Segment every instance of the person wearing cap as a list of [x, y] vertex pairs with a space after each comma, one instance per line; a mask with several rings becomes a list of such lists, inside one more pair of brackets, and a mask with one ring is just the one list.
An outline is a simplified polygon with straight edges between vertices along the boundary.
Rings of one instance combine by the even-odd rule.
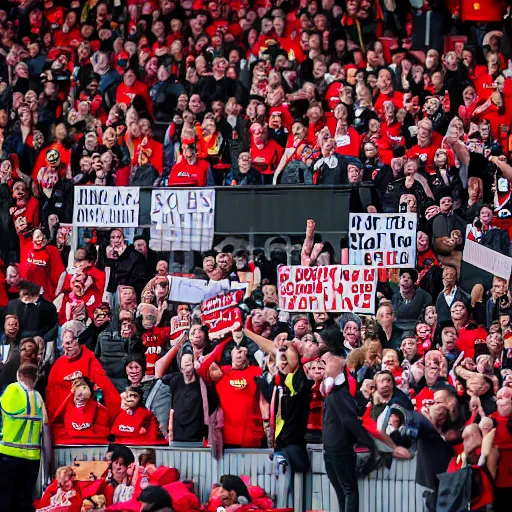
[[427, 292], [420, 288], [416, 288], [415, 283], [417, 282], [418, 274], [416, 270], [411, 268], [400, 269], [399, 291], [395, 292], [392, 298], [392, 302], [395, 312], [397, 327], [404, 330], [414, 330], [417, 320], [426, 306], [432, 305], [432, 298]]
[[129, 501], [133, 496], [134, 488], [130, 483], [130, 476], [128, 472], [129, 467], [136, 461], [132, 451], [125, 445], [116, 443], [109, 445], [105, 459], [109, 462], [109, 468], [102, 477], [103, 484], [101, 490], [106, 499], [106, 505], [110, 505], [122, 502]]

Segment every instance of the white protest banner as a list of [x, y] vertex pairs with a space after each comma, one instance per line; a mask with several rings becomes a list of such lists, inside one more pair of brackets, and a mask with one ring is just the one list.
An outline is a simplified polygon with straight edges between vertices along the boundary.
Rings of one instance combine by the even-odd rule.
[[202, 251], [209, 250], [213, 244], [215, 209], [215, 189], [156, 189], [152, 191], [151, 210], [151, 229], [150, 248], [159, 251], [189, 250]]
[[221, 338], [226, 334], [234, 330], [240, 330], [243, 324], [242, 314], [238, 305], [244, 298], [244, 290], [236, 290], [225, 294], [208, 299], [202, 302], [201, 307], [201, 313], [202, 323], [209, 327], [209, 338], [214, 339]]
[[353, 265], [376, 266], [387, 268], [414, 267], [416, 263], [416, 245], [417, 213], [409, 213], [383, 214], [377, 213], [350, 213], [349, 220], [349, 263]]
[[488, 272], [495, 276], [508, 280], [510, 279], [512, 272], [512, 258], [484, 246], [473, 240], [466, 238], [463, 254], [463, 260], [467, 263], [471, 264]]
[[111, 187], [89, 186], [76, 186], [74, 195], [73, 225], [80, 227], [138, 227], [139, 223], [139, 187]]
[[373, 314], [375, 310], [375, 299], [377, 283], [377, 269], [358, 266], [345, 266], [337, 265], [312, 267], [300, 266], [283, 266], [278, 267], [278, 284], [279, 306], [282, 310], [292, 312], [348, 312]]
[[216, 281], [199, 279], [195, 279], [173, 276], [169, 276], [169, 300], [182, 303], [194, 304], [198, 304], [212, 297], [224, 294], [236, 289], [243, 290], [244, 294], [247, 286], [246, 283], [231, 282], [227, 279]]

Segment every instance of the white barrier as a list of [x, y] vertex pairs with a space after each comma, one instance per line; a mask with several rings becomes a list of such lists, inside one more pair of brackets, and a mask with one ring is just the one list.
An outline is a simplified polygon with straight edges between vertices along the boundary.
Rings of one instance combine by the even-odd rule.
[[[157, 465], [164, 465], [177, 468], [180, 472], [180, 478], [192, 480], [200, 500], [204, 502], [208, 499], [212, 486], [224, 474], [246, 475], [250, 477], [251, 483], [262, 487], [279, 507], [288, 506], [298, 512], [313, 510], [329, 512], [339, 512], [335, 493], [328, 480], [325, 470], [321, 445], [308, 445], [312, 467], [308, 473], [295, 475], [292, 492], [287, 504], [282, 492], [284, 480], [282, 472], [275, 459], [271, 460], [272, 450], [254, 449], [227, 449], [224, 458], [218, 461], [214, 459], [209, 448], [182, 445], [174, 447], [156, 447]], [[394, 461], [389, 469], [380, 469], [371, 473], [368, 477], [359, 481], [360, 512], [420, 512], [424, 510], [422, 497], [424, 489], [415, 483], [416, 459], [408, 461]], [[106, 452], [106, 446], [60, 446], [55, 449], [54, 466], [73, 464], [73, 460], [102, 460]], [[131, 447], [136, 457], [143, 451], [145, 447]]]

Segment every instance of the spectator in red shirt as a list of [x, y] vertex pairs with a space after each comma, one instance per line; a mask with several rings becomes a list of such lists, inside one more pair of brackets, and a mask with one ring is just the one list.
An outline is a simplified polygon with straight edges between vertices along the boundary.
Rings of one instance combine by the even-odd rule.
[[210, 167], [206, 160], [198, 159], [197, 149], [197, 145], [194, 139], [185, 139], [182, 141], [183, 147], [183, 156], [181, 160], [172, 167], [168, 182], [169, 186], [193, 186], [200, 187], [211, 186], [214, 182]]

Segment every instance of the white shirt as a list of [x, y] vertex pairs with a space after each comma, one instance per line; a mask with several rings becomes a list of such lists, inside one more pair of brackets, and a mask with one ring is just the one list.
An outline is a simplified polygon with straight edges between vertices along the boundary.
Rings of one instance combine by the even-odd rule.
[[455, 295], [457, 290], [457, 286], [454, 286], [450, 293], [451, 294], [447, 294], [443, 291], [446, 302], [450, 308], [455, 298]]

